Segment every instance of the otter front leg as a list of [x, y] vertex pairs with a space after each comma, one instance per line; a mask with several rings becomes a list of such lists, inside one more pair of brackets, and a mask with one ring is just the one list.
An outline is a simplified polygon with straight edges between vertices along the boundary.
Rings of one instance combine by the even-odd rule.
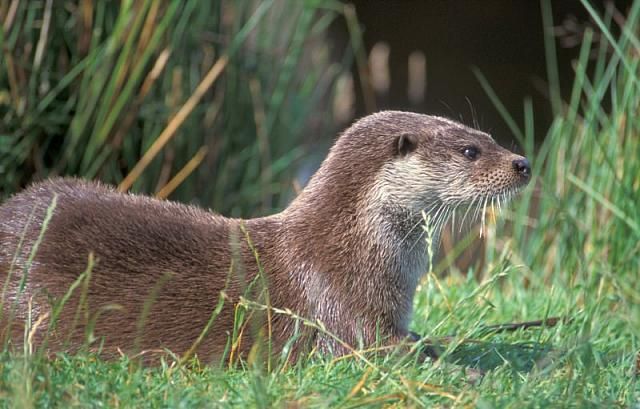
[[422, 345], [420, 345], [420, 352], [426, 356], [434, 360], [438, 360], [441, 354], [441, 349], [439, 345], [436, 345], [429, 340], [424, 340], [422, 336], [412, 331], [409, 331], [408, 336], [411, 341], [415, 343], [422, 342]]
[[[417, 333], [410, 331], [408, 337], [414, 342], [421, 342], [420, 348], [423, 355], [432, 359], [436, 360], [440, 358], [442, 350], [442, 346], [428, 339], [424, 339]], [[464, 370], [467, 380], [471, 384], [478, 384], [482, 379], [484, 375], [483, 370], [465, 367]]]

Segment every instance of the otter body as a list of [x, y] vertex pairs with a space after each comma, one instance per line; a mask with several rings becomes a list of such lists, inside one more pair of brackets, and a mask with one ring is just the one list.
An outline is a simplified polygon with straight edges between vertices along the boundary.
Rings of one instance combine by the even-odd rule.
[[[0, 279], [7, 284], [2, 301], [2, 332], [13, 340], [21, 340], [28, 324], [34, 342], [46, 342], [51, 350], [74, 349], [89, 339], [104, 355], [166, 348], [179, 355], [191, 350], [207, 360], [230, 349], [244, 354], [258, 337], [269, 337], [274, 352], [279, 352], [296, 331], [296, 321], [287, 314], [249, 310], [239, 325], [237, 304], [242, 297], [324, 323], [325, 329], [349, 345], [372, 344], [380, 337], [387, 342], [397, 342], [407, 336], [415, 288], [428, 263], [423, 241], [422, 210], [428, 215], [435, 233], [455, 209], [506, 199], [528, 182], [530, 169], [525, 159], [498, 146], [489, 135], [443, 118], [389, 110], [363, 118], [350, 127], [337, 140], [323, 164], [300, 195], [281, 213], [268, 217], [245, 220], [228, 218], [194, 207], [138, 195], [124, 194], [102, 184], [72, 179], [54, 179], [33, 185], [0, 206]], [[294, 355], [301, 346], [316, 346], [325, 351], [341, 355], [349, 349], [323, 333], [306, 328], [292, 349]], [[49, 208], [51, 215], [43, 230]]]

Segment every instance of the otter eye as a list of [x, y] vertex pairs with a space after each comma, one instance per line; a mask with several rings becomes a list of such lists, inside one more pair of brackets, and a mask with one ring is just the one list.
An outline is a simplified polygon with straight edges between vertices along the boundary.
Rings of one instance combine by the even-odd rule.
[[478, 149], [478, 148], [472, 146], [468, 146], [470, 147], [465, 147], [462, 152], [464, 156], [470, 160], [476, 160], [480, 153]]

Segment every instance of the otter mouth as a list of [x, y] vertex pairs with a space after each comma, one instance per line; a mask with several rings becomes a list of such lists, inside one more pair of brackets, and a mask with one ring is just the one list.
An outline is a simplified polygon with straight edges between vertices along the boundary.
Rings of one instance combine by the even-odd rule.
[[453, 224], [452, 228], [455, 228], [455, 223], [456, 213], [464, 211], [460, 223], [460, 231], [468, 219], [470, 224], [480, 219], [480, 237], [482, 237], [486, 231], [486, 226], [487, 214], [491, 214], [495, 222], [496, 217], [496, 213], [502, 213], [504, 207], [516, 197], [527, 186], [529, 179], [528, 179], [497, 192], [493, 192], [481, 195], [479, 195], [470, 201], [462, 203], [455, 207], [452, 212]]
[[462, 231], [464, 226], [468, 226], [480, 220], [480, 238], [485, 235], [488, 215], [492, 217], [495, 222], [497, 214], [501, 213], [504, 207], [526, 187], [528, 180], [515, 184], [496, 192], [490, 192], [476, 195], [472, 200], [440, 201], [421, 210], [417, 221], [415, 212], [413, 217], [407, 217], [405, 221], [412, 219], [413, 221], [410, 226], [406, 225], [407, 231], [400, 243], [411, 241], [410, 249], [412, 249], [430, 235], [437, 242], [441, 232], [447, 223], [451, 223], [451, 229]]

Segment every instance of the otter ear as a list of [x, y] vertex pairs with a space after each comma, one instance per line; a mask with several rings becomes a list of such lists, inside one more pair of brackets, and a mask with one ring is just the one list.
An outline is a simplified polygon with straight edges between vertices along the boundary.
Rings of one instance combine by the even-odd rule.
[[418, 139], [416, 135], [409, 133], [401, 133], [397, 138], [397, 144], [396, 142], [397, 150], [397, 154], [400, 156], [405, 156], [416, 149], [418, 143]]

